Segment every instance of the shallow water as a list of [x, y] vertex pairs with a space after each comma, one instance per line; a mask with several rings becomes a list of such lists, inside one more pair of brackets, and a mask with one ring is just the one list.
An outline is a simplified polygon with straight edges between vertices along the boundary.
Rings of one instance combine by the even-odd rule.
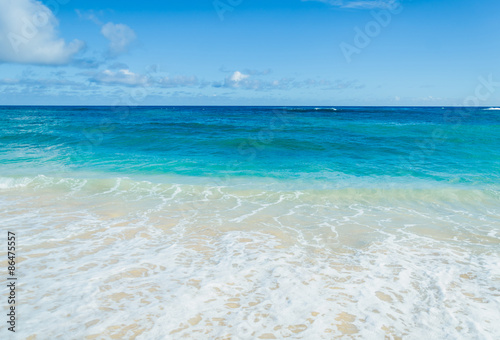
[[496, 110], [437, 108], [176, 108], [31, 108], [0, 108], [0, 220], [3, 230], [15, 231], [18, 237], [19, 316], [17, 337], [36, 339], [101, 339], [282, 339], [382, 338], [493, 339], [500, 336], [500, 187], [500, 115]]

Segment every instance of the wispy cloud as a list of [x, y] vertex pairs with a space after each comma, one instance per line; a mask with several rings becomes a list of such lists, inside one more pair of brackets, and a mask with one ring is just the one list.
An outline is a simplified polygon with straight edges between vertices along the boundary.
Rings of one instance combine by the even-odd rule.
[[241, 89], [250, 90], [259, 90], [269, 86], [269, 82], [264, 80], [251, 78], [251, 75], [238, 71], [234, 71], [222, 81], [218, 81], [212, 82], [212, 87], [219, 88]]
[[[261, 70], [255, 69], [246, 68], [241, 72], [250, 76], [266, 75], [270, 75], [273, 71], [269, 68]], [[233, 73], [237, 71], [238, 70], [232, 69], [230, 69], [224, 66], [223, 66], [219, 68], [219, 71], [225, 73]]]
[[101, 27], [101, 33], [109, 42], [107, 57], [113, 58], [123, 53], [128, 52], [131, 45], [137, 38], [135, 31], [127, 25], [122, 23], [116, 24], [112, 22], [105, 23], [99, 18], [105, 15], [105, 11], [100, 11], [96, 12], [92, 10], [88, 11], [83, 11], [76, 9], [75, 11], [80, 19], [88, 20]]
[[101, 32], [105, 38], [109, 40], [109, 55], [113, 57], [123, 53], [127, 52], [131, 43], [136, 39], [136, 35], [134, 31], [128, 26], [124, 24], [116, 24], [109, 22], [101, 27]]
[[98, 17], [98, 14], [101, 15], [103, 14], [103, 11], [99, 11], [97, 15], [96, 12], [92, 10], [86, 11], [82, 11], [78, 9], [75, 10], [79, 18], [92, 21], [93, 22], [97, 25], [100, 26], [104, 25]]
[[4, 96], [8, 94], [20, 95], [29, 93], [39, 95], [59, 93], [62, 91], [70, 90], [79, 91], [89, 91], [88, 86], [80, 82], [74, 80], [68, 79], [66, 72], [61, 70], [51, 72], [42, 76], [40, 76], [30, 68], [23, 71], [17, 78], [0, 78], [0, 86], [1, 92]]
[[243, 72], [247, 74], [252, 76], [261, 75], [268, 75], [272, 73], [272, 70], [270, 69], [261, 70], [249, 69], [245, 69]]
[[89, 69], [93, 69], [97, 68], [101, 65], [101, 61], [93, 59], [87, 58], [77, 58], [79, 59], [75, 59], [72, 63], [73, 66], [80, 68]]
[[0, 35], [0, 61], [27, 64], [35, 64], [58, 65], [67, 64], [71, 62], [73, 57], [84, 48], [85, 44], [81, 41], [75, 40], [69, 43], [58, 37], [57, 30], [58, 22], [56, 18], [49, 8], [38, 1], [32, 0], [18, 0], [14, 1], [0, 0], [0, 32], [5, 33]]
[[172, 77], [166, 77], [162, 78], [155, 82], [158, 86], [166, 88], [175, 88], [182, 87], [195, 86], [200, 84], [197, 77], [195, 76], [176, 76]]
[[147, 77], [140, 74], [134, 73], [127, 69], [123, 69], [114, 71], [108, 69], [103, 71], [91, 73], [83, 73], [86, 75], [90, 75], [89, 81], [94, 83], [108, 85], [140, 86], [147, 85], [149, 82]]
[[71, 86], [80, 85], [79, 83], [72, 81], [64, 79], [44, 78], [36, 78], [38, 79], [28, 78], [17, 79], [9, 78], [0, 79], [0, 85], [21, 85], [41, 87], [50, 87]]
[[108, 69], [112, 70], [121, 69], [129, 69], [128, 65], [124, 63], [118, 62], [112, 62], [108, 67]]
[[344, 8], [365, 9], [369, 9], [382, 8], [384, 9], [393, 7], [400, 1], [396, 0], [301, 0], [304, 1], [314, 1], [326, 3], [335, 6]]
[[89, 82], [100, 85], [113, 86], [122, 86], [135, 87], [146, 86], [154, 88], [176, 88], [200, 86], [201, 87], [206, 86], [206, 82], [200, 82], [196, 76], [188, 76], [180, 75], [176, 76], [154, 77], [138, 73], [134, 73], [127, 68], [117, 69], [121, 66], [126, 66], [125, 64], [117, 63], [109, 65], [108, 69], [97, 72], [83, 72], [79, 74], [87, 77]]
[[155, 89], [159, 93], [171, 92], [176, 89], [202, 89], [208, 87], [232, 92], [239, 91], [269, 91], [299, 89], [338, 90], [363, 88], [364, 86], [356, 81], [319, 79], [315, 78], [297, 79], [284, 77], [277, 79], [268, 79], [262, 76], [253, 76], [240, 71], [235, 71], [221, 80], [204, 80], [192, 75], [161, 76], [157, 74], [152, 75], [148, 72], [143, 74], [131, 71], [124, 63], [111, 63], [106, 69], [98, 71], [84, 71], [70, 76], [64, 71], [50, 72], [50, 78], [38, 77], [31, 68], [27, 69], [17, 78], [8, 78], [0, 79], [0, 85], [7, 86], [27, 86], [45, 88], [57, 88], [68, 86], [82, 90], [88, 90], [89, 82], [95, 88], [104, 87], [110, 89], [124, 87], [147, 87], [151, 90]]
[[[223, 88], [260, 91], [265, 90], [288, 90], [298, 88], [322, 88], [328, 90], [339, 90], [351, 88], [356, 89], [362, 88], [364, 86], [355, 81], [333, 80], [333, 81], [325, 79], [311, 79], [311, 78], [299, 80], [291, 78], [284, 78], [269, 80], [258, 78], [246, 73], [238, 71], [235, 71], [221, 82], [213, 82], [211, 87], [219, 88]], [[259, 72], [258, 74], [263, 74]]]

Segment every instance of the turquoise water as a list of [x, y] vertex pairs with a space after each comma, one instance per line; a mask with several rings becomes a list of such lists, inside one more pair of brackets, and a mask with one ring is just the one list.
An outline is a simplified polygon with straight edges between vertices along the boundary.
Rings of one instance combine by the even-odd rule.
[[19, 235], [19, 280], [24, 285], [20, 306], [20, 337], [57, 338], [71, 333], [77, 338], [199, 339], [254, 338], [330, 339], [339, 335], [357, 338], [406, 338], [493, 339], [500, 336], [500, 207], [500, 110], [493, 108], [273, 107], [0, 107], [0, 221], [3, 230], [15, 230]]
[[500, 161], [500, 111], [468, 108], [318, 108], [215, 107], [121, 108], [93, 107], [61, 107], [0, 108], [0, 136], [2, 173], [34, 175], [43, 167], [43, 173], [60, 175], [75, 172], [95, 172], [118, 175], [157, 175], [255, 177], [264, 178], [318, 180], [332, 186], [349, 186], [359, 181], [410, 182], [430, 181], [441, 184], [495, 185], [499, 183]]

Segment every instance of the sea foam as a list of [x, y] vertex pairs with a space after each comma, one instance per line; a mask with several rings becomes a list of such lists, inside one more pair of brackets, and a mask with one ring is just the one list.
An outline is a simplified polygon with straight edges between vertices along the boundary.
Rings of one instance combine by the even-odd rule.
[[245, 339], [266, 338], [329, 339], [333, 336], [422, 338], [431, 333], [436, 338], [490, 337], [499, 333], [500, 304], [496, 296], [500, 290], [498, 198], [485, 192], [446, 191], [431, 194], [417, 190], [412, 194], [394, 191], [394, 202], [388, 193], [375, 190], [313, 191], [269, 191], [158, 183], [121, 178], [70, 179], [39, 176], [2, 189], [0, 222], [8, 229], [15, 229], [22, 242], [19, 264], [24, 297], [19, 312], [31, 321], [20, 328], [18, 336], [25, 337], [40, 333], [55, 338], [67, 333], [77, 338], [217, 338], [234, 337]]

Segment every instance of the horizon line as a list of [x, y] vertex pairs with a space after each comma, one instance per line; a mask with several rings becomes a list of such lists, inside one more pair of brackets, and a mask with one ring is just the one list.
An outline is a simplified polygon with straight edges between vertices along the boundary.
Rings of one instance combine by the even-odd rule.
[[132, 107], [136, 108], [145, 107], [300, 107], [323, 108], [350, 107], [392, 107], [411, 108], [415, 107], [438, 108], [491, 108], [500, 107], [500, 105], [473, 106], [445, 105], [433, 105], [429, 106], [425, 105], [61, 105], [57, 104], [51, 105], [44, 104], [42, 105], [32, 104], [28, 105], [22, 104], [0, 104], [0, 107], [72, 107]]

